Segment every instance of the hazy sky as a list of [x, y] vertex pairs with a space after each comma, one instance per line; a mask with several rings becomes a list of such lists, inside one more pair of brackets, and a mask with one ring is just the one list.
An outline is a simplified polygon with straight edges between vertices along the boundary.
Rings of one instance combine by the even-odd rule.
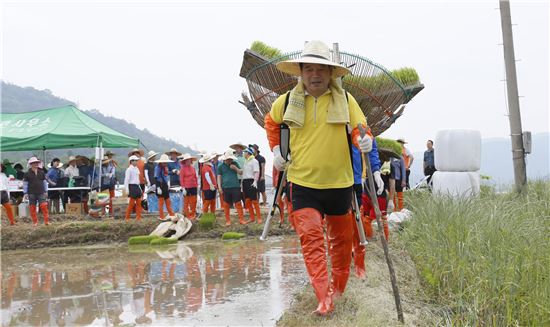
[[[427, 138], [434, 138], [437, 130], [452, 128], [480, 129], [483, 137], [507, 137], [509, 133], [505, 94], [505, 78], [499, 5], [498, 1], [301, 1], [76, 1], [2, 1], [2, 80], [19, 85], [51, 90], [55, 95], [77, 102], [81, 109], [97, 109], [107, 115], [123, 118], [160, 136], [173, 139], [198, 150], [222, 151], [235, 142], [258, 143], [265, 155], [268, 151], [265, 133], [238, 101], [247, 84], [239, 75], [244, 50], [255, 40], [260, 40], [285, 52], [301, 50], [305, 40], [319, 39], [329, 44], [338, 42], [342, 51], [359, 54], [390, 69], [414, 67], [426, 88], [407, 106], [404, 116], [382, 136], [390, 138], [405, 137], [412, 151], [424, 151]], [[549, 131], [549, 1], [511, 1], [515, 49], [523, 129], [535, 133]]]

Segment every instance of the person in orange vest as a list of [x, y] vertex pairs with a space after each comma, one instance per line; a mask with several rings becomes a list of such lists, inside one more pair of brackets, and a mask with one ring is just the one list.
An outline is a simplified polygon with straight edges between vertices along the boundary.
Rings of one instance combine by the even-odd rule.
[[155, 174], [154, 174], [156, 186], [156, 192], [158, 199], [159, 216], [159, 220], [163, 221], [165, 218], [163, 210], [164, 208], [164, 204], [166, 204], [167, 210], [170, 216], [175, 216], [171, 206], [170, 195], [169, 191], [170, 185], [170, 177], [168, 163], [173, 163], [166, 154], [162, 154], [160, 159], [154, 161], [158, 164], [155, 168]]
[[136, 220], [141, 220], [141, 199], [143, 192], [140, 186], [140, 172], [137, 165], [140, 160], [139, 156], [133, 155], [128, 158], [130, 164], [126, 171], [125, 175], [124, 186], [129, 198], [129, 203], [126, 212], [125, 220], [129, 222], [130, 216], [135, 207], [136, 215]]
[[0, 200], [1, 204], [5, 209], [6, 214], [11, 225], [15, 225], [15, 221], [12, 209], [10, 202], [10, 196], [8, 186], [8, 179], [4, 172], [5, 168], [4, 164], [0, 164]]
[[194, 220], [196, 217], [197, 193], [198, 189], [198, 183], [197, 174], [192, 164], [197, 158], [185, 152], [181, 158], [180, 167], [180, 184], [183, 189], [184, 200], [183, 207], [183, 213], [185, 217]]
[[[296, 231], [300, 239], [304, 260], [311, 284], [317, 297], [318, 305], [314, 313], [320, 315], [330, 314], [334, 309], [334, 300], [342, 295], [346, 287], [349, 276], [352, 257], [353, 218], [350, 210], [352, 193], [353, 173], [350, 157], [350, 146], [357, 146], [364, 154], [372, 151], [372, 135], [360, 136], [359, 123], [366, 129], [366, 119], [357, 101], [341, 87], [337, 79], [349, 73], [349, 69], [332, 61], [329, 48], [321, 41], [309, 41], [305, 46], [300, 58], [279, 62], [275, 65], [281, 72], [299, 77], [297, 85], [288, 93], [278, 97], [264, 121], [268, 140], [274, 155], [274, 165], [281, 171], [288, 169], [287, 178], [291, 184], [290, 190], [293, 209], [292, 217]], [[280, 126], [283, 122], [290, 127], [290, 146], [292, 158], [289, 163], [280, 150]], [[331, 278], [329, 278], [324, 231], [326, 225], [331, 263]], [[351, 135], [347, 135], [348, 125], [352, 128]], [[284, 105], [288, 98], [288, 106]]]
[[37, 202], [42, 213], [44, 218], [44, 224], [49, 225], [48, 206], [48, 196], [47, 198], [48, 185], [45, 174], [43, 169], [39, 168], [41, 161], [35, 157], [31, 157], [27, 163], [30, 167], [23, 180], [24, 184], [23, 185], [24, 197], [29, 199], [29, 210], [33, 223], [33, 227], [38, 225], [36, 206]]
[[203, 209], [204, 213], [215, 213], [216, 201], [216, 191], [218, 187], [215, 174], [213, 170], [212, 160], [216, 157], [216, 154], [208, 154], [199, 159], [199, 163], [202, 163], [201, 176], [201, 181], [203, 196]]
[[407, 148], [405, 146], [407, 143], [404, 138], [400, 138], [396, 141], [402, 145], [402, 155], [404, 160], [406, 173], [406, 189], [410, 189], [409, 179], [410, 173], [410, 167], [412, 166], [414, 159], [414, 157], [411, 151]]

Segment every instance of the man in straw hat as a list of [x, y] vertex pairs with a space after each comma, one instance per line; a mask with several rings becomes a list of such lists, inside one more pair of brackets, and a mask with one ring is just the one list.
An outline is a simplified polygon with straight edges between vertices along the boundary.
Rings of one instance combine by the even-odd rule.
[[159, 154], [154, 151], [150, 150], [152, 151], [149, 151], [146, 157], [147, 161], [145, 164], [144, 169], [144, 173], [146, 181], [147, 190], [149, 190], [146, 192], [154, 192], [155, 190], [155, 182], [154, 173], [156, 165], [155, 163], [156, 157]]
[[[63, 164], [58, 157], [52, 159], [52, 161], [47, 165], [48, 171], [46, 175], [46, 178], [50, 187], [56, 187], [58, 182], [63, 176], [63, 172], [61, 168]], [[59, 205], [60, 198], [61, 196], [60, 191], [49, 191], [48, 195], [51, 202], [51, 208], [50, 206], [51, 213], [59, 213], [60, 206]]]
[[237, 175], [242, 174], [242, 170], [236, 161], [237, 159], [234, 154], [234, 150], [229, 148], [220, 159], [222, 162], [218, 168], [218, 185], [221, 186], [220, 194], [223, 198], [222, 204], [223, 206], [226, 222], [226, 226], [231, 226], [230, 213], [230, 206], [234, 204], [238, 214], [240, 224], [245, 225], [243, 208], [241, 201], [241, 187]]
[[23, 180], [23, 187], [24, 195], [29, 201], [29, 210], [33, 222], [33, 226], [38, 226], [37, 209], [37, 203], [44, 218], [44, 224], [49, 225], [48, 206], [48, 196], [47, 198], [48, 185], [44, 171], [39, 168], [40, 160], [36, 157], [32, 157], [27, 161], [30, 167]]
[[[366, 119], [355, 99], [343, 90], [337, 79], [349, 73], [348, 69], [332, 61], [329, 48], [321, 41], [310, 41], [305, 46], [300, 58], [293, 60], [279, 62], [276, 68], [287, 74], [300, 77], [297, 84], [288, 95], [288, 105], [285, 110], [286, 94], [281, 96], [273, 103], [271, 111], [265, 116], [265, 127], [270, 146], [274, 155], [274, 165], [280, 170], [288, 169], [287, 178], [291, 184], [292, 204], [293, 208], [292, 217], [296, 231], [300, 238], [305, 264], [318, 301], [318, 306], [314, 313], [325, 316], [334, 310], [334, 300], [345, 291], [350, 269], [353, 228], [353, 218], [350, 210], [353, 180], [353, 172], [350, 157], [350, 147], [347, 134], [348, 126], [352, 128], [351, 141], [365, 154], [372, 150], [372, 135], [361, 136], [357, 127], [359, 123], [366, 127]], [[292, 153], [292, 162], [288, 165], [280, 150], [280, 126], [283, 122], [291, 128], [289, 145]], [[329, 279], [323, 229], [323, 215], [326, 222], [331, 263], [331, 279]]]
[[198, 159], [186, 152], [181, 158], [180, 169], [180, 184], [184, 190], [184, 194], [183, 213], [185, 217], [194, 220], [196, 217], [197, 194], [198, 188], [198, 183], [197, 174], [193, 166], [193, 162]]
[[412, 166], [414, 159], [414, 157], [411, 151], [404, 145], [408, 143], [403, 137], [400, 138], [396, 141], [402, 145], [402, 155], [405, 162], [406, 176], [406, 188], [410, 188], [409, 180], [410, 172], [410, 167]]
[[172, 163], [173, 161], [169, 159], [168, 155], [162, 154], [159, 160], [155, 160], [156, 165], [154, 174], [156, 185], [156, 192], [158, 197], [159, 219], [164, 220], [165, 219], [163, 209], [165, 203], [170, 216], [174, 215], [171, 205], [169, 190], [170, 185], [170, 181], [168, 164]]
[[172, 161], [167, 164], [169, 172], [170, 182], [171, 186], [180, 185], [179, 172], [180, 174], [180, 166], [178, 157], [182, 155], [183, 154], [176, 149], [177, 148], [172, 148], [168, 152], [164, 152], [170, 157], [168, 158]]
[[205, 154], [198, 162], [202, 164], [201, 175], [201, 182], [203, 194], [203, 209], [204, 213], [215, 213], [216, 201], [216, 191], [218, 187], [216, 180], [216, 176], [213, 169], [213, 165], [212, 161], [216, 156], [216, 154]]

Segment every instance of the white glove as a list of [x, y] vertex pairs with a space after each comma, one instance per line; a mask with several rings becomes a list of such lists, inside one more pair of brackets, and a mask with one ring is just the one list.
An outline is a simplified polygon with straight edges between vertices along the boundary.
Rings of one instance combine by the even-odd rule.
[[378, 189], [377, 191], [377, 195], [381, 195], [384, 190], [384, 183], [381, 177], [381, 175], [380, 171], [377, 171], [373, 173], [373, 177], [375, 182]]
[[28, 194], [24, 194], [23, 199], [24, 202], [28, 202], [29, 201], [29, 197]]
[[[282, 157], [279, 144], [273, 148], [273, 153], [274, 157], [273, 164], [277, 170], [282, 171], [283, 171], [287, 168], [288, 162]], [[288, 156], [289, 162], [290, 160], [290, 153]]]
[[363, 136], [365, 137], [360, 137], [360, 135], [357, 139], [357, 142], [361, 151], [361, 152], [366, 153], [370, 152], [372, 149], [372, 144], [373, 142], [370, 136], [368, 135]]
[[210, 189], [209, 187], [210, 191], [215, 191], [216, 187], [215, 189], [214, 185], [210, 185]]
[[394, 211], [395, 208], [393, 200], [389, 200], [387, 206], [387, 213], [395, 212]]
[[158, 195], [162, 195], [162, 190], [159, 186], [156, 190], [156, 192]]
[[185, 188], [182, 188], [183, 197], [184, 196], [186, 196], [187, 192]]
[[257, 188], [257, 181], [254, 181], [251, 186], [255, 188]]

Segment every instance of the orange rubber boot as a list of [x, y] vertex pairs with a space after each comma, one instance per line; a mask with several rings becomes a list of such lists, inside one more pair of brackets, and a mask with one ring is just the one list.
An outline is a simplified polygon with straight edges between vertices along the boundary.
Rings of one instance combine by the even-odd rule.
[[170, 198], [166, 198], [164, 202], [165, 202], [168, 213], [170, 216], [174, 216], [174, 212], [171, 206], [171, 202]]
[[130, 198], [129, 201], [129, 203], [126, 211], [125, 220], [128, 221], [130, 220], [130, 216], [135, 206], [136, 202], [136, 200], [132, 198]]
[[191, 198], [191, 205], [190, 209], [191, 211], [190, 213], [192, 217], [192, 219], [196, 219], [196, 215], [197, 201], [197, 195], [193, 195]]
[[230, 207], [228, 203], [224, 201], [223, 200], [222, 204], [224, 212], [226, 222], [225, 226], [227, 226], [231, 225], [230, 214]]
[[283, 224], [284, 222], [284, 201], [281, 197], [278, 202], [278, 204], [280, 212], [280, 224]]
[[327, 261], [325, 250], [324, 235], [322, 221], [322, 217], [319, 211], [312, 208], [304, 208], [292, 212], [292, 218], [295, 224], [295, 229], [300, 239], [305, 265], [313, 288], [318, 301], [318, 306], [314, 313], [320, 315], [327, 315], [335, 309], [332, 300], [332, 292], [328, 278]]
[[138, 220], [138, 221], [142, 219], [141, 214], [142, 212], [141, 199], [137, 199], [135, 200], [136, 216], [136, 220]]
[[113, 189], [114, 190], [109, 190], [109, 216], [112, 217], [114, 212], [113, 204], [112, 200], [115, 196], [115, 190]]
[[35, 204], [31, 204], [33, 205], [29, 205], [29, 209], [32, 221], [33, 221], [33, 226], [37, 226], [38, 224], [37, 213], [37, 209]]
[[[356, 224], [354, 224], [353, 249], [353, 256], [355, 272], [356, 277], [361, 279], [365, 278], [366, 274], [365, 263], [365, 256], [366, 250], [364, 246], [360, 245], [360, 241], [358, 229]], [[366, 217], [362, 217], [362, 221], [364, 230], [366, 230]], [[371, 231], [372, 233], [372, 228]]]
[[249, 223], [253, 222], [255, 221], [255, 217], [254, 210], [252, 206], [252, 202], [249, 198], [245, 199], [245, 207], [249, 214], [250, 218]]
[[397, 204], [398, 210], [396, 211], [401, 211], [403, 209], [404, 205], [404, 199], [403, 192], [397, 192]]
[[187, 218], [191, 217], [190, 216], [189, 208], [190, 204], [190, 196], [184, 196], [183, 199], [183, 215]]
[[234, 204], [238, 214], [239, 219], [239, 223], [242, 225], [248, 224], [250, 222], [246, 222], [244, 219], [244, 212], [243, 207], [241, 201], [238, 201]]
[[158, 201], [159, 217], [162, 221], [164, 218], [164, 198], [160, 197], [159, 196]]
[[216, 206], [216, 199], [211, 199], [213, 200], [209, 200], [210, 206], [209, 212], [215, 214]]
[[11, 204], [8, 202], [6, 203], [4, 203], [3, 206], [5, 208], [6, 214], [10, 223], [10, 225], [15, 225], [15, 222], [13, 213]]
[[387, 219], [387, 216], [382, 216], [382, 221], [381, 221], [383, 225], [383, 229], [386, 240], [389, 241], [389, 227]]
[[49, 225], [49, 218], [48, 207], [48, 203], [46, 202], [44, 202], [39, 205], [40, 210], [42, 213], [44, 219], [44, 223], [45, 225]]
[[252, 206], [254, 210], [256, 215], [258, 224], [261, 224], [262, 222], [260, 207], [259, 202], [258, 200], [252, 200], [251, 203], [251, 208]]
[[353, 235], [351, 231], [353, 230], [353, 220], [351, 212], [346, 213], [348, 214], [335, 216], [336, 215], [326, 215], [327, 229], [327, 236], [330, 248], [328, 251], [331, 257], [331, 286], [334, 292], [334, 297], [337, 298], [342, 295], [346, 287], [350, 271], [351, 260], [352, 242]]

